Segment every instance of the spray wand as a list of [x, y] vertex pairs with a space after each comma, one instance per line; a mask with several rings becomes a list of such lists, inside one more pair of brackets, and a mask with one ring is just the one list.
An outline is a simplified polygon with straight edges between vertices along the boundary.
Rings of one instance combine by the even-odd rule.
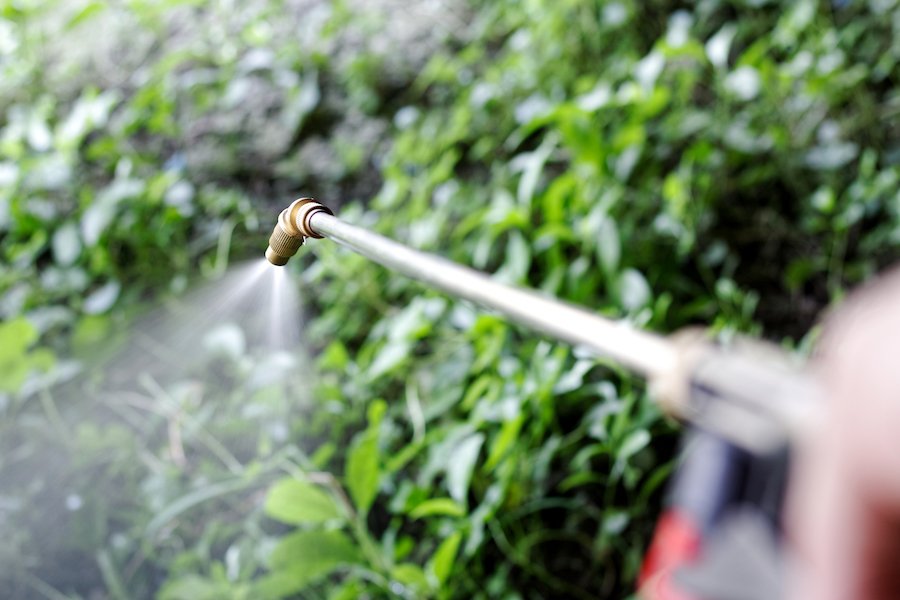
[[[700, 567], [701, 597], [703, 568], [700, 549], [714, 532], [728, 528], [722, 522], [729, 506], [759, 505], [761, 514], [778, 513], [785, 483], [786, 448], [816, 422], [819, 393], [813, 378], [776, 346], [757, 341], [742, 340], [727, 347], [716, 345], [701, 331], [693, 330], [666, 337], [634, 328], [630, 323], [604, 318], [588, 310], [525, 288], [504, 284], [479, 271], [409, 247], [335, 217], [330, 209], [311, 198], [299, 198], [281, 212], [265, 254], [273, 265], [284, 266], [308, 238], [328, 238], [372, 260], [444, 292], [489, 308], [524, 326], [555, 339], [588, 349], [646, 378], [651, 395], [667, 413], [690, 425], [679, 473], [670, 486], [670, 508], [660, 520], [642, 571], [641, 584], [645, 597], [661, 600], [692, 597], [691, 588], [671, 579], [677, 567]], [[751, 473], [771, 494], [757, 498], [760, 485], [745, 485]], [[719, 583], [730, 574], [712, 573]], [[769, 519], [769, 529], [778, 529], [777, 519]], [[773, 591], [762, 588], [765, 598], [774, 598]]]
[[774, 346], [755, 341], [742, 341], [727, 349], [713, 345], [701, 331], [682, 332], [668, 338], [634, 328], [629, 323], [605, 318], [587, 310], [531, 290], [502, 283], [485, 274], [434, 255], [418, 251], [335, 217], [330, 209], [311, 198], [301, 198], [281, 212], [265, 253], [272, 265], [285, 265], [307, 238], [330, 239], [374, 261], [449, 294], [495, 310], [519, 324], [566, 343], [581, 346], [626, 367], [648, 380], [651, 392], [668, 414], [717, 432], [748, 448], [761, 449], [780, 443], [782, 437], [801, 434], [816, 406], [813, 380], [797, 368], [792, 359]]

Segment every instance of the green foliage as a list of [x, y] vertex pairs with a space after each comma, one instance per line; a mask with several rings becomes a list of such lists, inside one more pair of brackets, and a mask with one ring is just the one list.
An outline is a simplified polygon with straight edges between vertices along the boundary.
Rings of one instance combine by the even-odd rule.
[[331, 497], [312, 484], [292, 479], [284, 479], [275, 484], [269, 490], [264, 509], [267, 515], [277, 520], [290, 524], [319, 523], [342, 518], [342, 513]]
[[581, 350], [549, 342], [483, 311], [433, 292], [324, 241], [309, 245], [290, 277], [308, 296], [302, 361], [254, 351], [240, 336], [225, 355], [195, 347], [199, 367], [167, 377], [102, 366], [144, 341], [132, 324], [148, 304], [175, 306], [192, 280], [223, 275], [232, 259], [259, 255], [274, 214], [299, 192], [318, 195], [348, 221], [659, 333], [701, 322], [724, 336], [744, 333], [800, 345], [820, 310], [897, 258], [900, 222], [896, 81], [900, 52], [896, 2], [700, 2], [687, 12], [672, 2], [516, 0], [453, 2], [434, 15], [411, 5], [393, 14], [380, 4], [260, 2], [133, 1], [122, 4], [29, 0], [0, 6], [0, 537], [0, 589], [11, 596], [209, 598], [450, 598], [625, 597], [629, 592], [670, 470], [676, 432], [649, 400], [642, 382]]
[[433, 577], [433, 585], [438, 588], [447, 580], [453, 569], [454, 564], [462, 539], [462, 534], [459, 532], [455, 532], [440, 544], [429, 561], [427, 566], [429, 574]]
[[310, 583], [327, 575], [336, 569], [361, 562], [361, 555], [351, 539], [341, 531], [298, 531], [285, 536], [274, 549], [271, 556], [271, 564], [274, 574], [267, 577], [260, 586], [261, 593], [267, 597], [283, 597], [291, 595], [303, 589]]
[[35, 369], [48, 370], [53, 366], [54, 356], [48, 349], [42, 349], [30, 350], [30, 346], [37, 340], [38, 334], [35, 328], [26, 319], [18, 318], [5, 323], [0, 323], [0, 392], [13, 392], [18, 390], [29, 376]]
[[357, 435], [348, 450], [345, 471], [346, 485], [358, 511], [364, 514], [368, 512], [376, 496], [381, 472], [379, 463], [378, 442], [378, 432], [386, 407], [383, 402], [378, 402], [369, 409], [369, 428]]

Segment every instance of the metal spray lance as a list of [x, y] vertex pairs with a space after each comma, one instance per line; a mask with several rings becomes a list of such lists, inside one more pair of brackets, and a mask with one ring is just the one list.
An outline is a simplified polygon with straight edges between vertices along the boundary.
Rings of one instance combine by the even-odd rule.
[[[266, 249], [266, 258], [274, 265], [285, 265], [307, 238], [328, 238], [380, 264], [444, 292], [489, 308], [517, 323], [549, 337], [590, 350], [625, 367], [646, 379], [656, 400], [672, 416], [715, 430], [740, 444], [755, 448], [770, 446], [802, 431], [816, 407], [814, 383], [781, 349], [756, 341], [741, 341], [728, 348], [718, 347], [697, 329], [666, 337], [640, 330], [625, 322], [606, 318], [580, 307], [526, 288], [504, 284], [483, 273], [431, 254], [419, 251], [339, 219], [327, 207], [311, 198], [299, 198], [281, 212]], [[701, 390], [703, 399], [696, 398]]]

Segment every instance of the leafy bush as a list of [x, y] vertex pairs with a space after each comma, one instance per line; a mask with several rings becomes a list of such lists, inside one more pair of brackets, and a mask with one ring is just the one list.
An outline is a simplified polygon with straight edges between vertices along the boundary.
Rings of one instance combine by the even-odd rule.
[[[95, 366], [106, 354], [127, 361], [137, 312], [176, 300], [197, 276], [222, 276], [232, 257], [257, 256], [274, 213], [297, 190], [316, 193], [347, 219], [418, 247], [660, 332], [702, 322], [724, 336], [747, 332], [797, 346], [822, 308], [896, 258], [900, 215], [895, 119], [900, 97], [891, 87], [900, 57], [896, 3], [702, 2], [687, 11], [677, 2], [475, 1], [407, 20], [380, 4], [132, 2], [119, 7], [34, 0], [6, 5], [0, 13], [0, 255], [0, 457], [0, 584], [15, 597], [309, 598], [404, 597], [621, 597], [629, 593], [671, 464], [676, 428], [659, 415], [642, 384], [613, 364], [538, 337], [479, 309], [425, 289], [326, 242], [311, 243], [291, 275], [306, 297], [305, 352], [290, 361], [239, 342], [226, 356], [203, 352], [199, 367], [164, 378], [146, 374], [116, 388], [116, 371]], [[281, 364], [311, 364], [260, 383]], [[100, 28], [109, 32], [107, 47], [91, 39]]]

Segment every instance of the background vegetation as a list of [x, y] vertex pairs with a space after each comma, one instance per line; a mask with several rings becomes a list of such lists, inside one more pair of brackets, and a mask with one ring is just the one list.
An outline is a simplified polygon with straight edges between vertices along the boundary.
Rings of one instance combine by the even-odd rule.
[[[306, 250], [290, 278], [305, 294], [304, 369], [276, 375], [271, 356], [237, 345], [176, 376], [133, 375], [104, 361], [129, 355], [136, 316], [176, 300], [200, 280], [221, 276], [233, 260], [259, 256], [276, 210], [300, 194], [320, 197], [347, 218], [416, 246], [661, 332], [700, 322], [722, 333], [760, 334], [796, 347], [824, 306], [898, 257], [899, 230], [900, 14], [894, 1], [733, 1], [447, 0], [436, 2], [277, 0], [261, 2], [5, 0], [0, 11], [0, 588], [10, 598], [468, 598], [623, 597], [629, 593], [674, 454], [675, 426], [660, 418], [641, 385], [618, 368], [508, 325], [503, 320], [423, 288], [324, 242]], [[176, 433], [184, 455], [171, 451]]]

